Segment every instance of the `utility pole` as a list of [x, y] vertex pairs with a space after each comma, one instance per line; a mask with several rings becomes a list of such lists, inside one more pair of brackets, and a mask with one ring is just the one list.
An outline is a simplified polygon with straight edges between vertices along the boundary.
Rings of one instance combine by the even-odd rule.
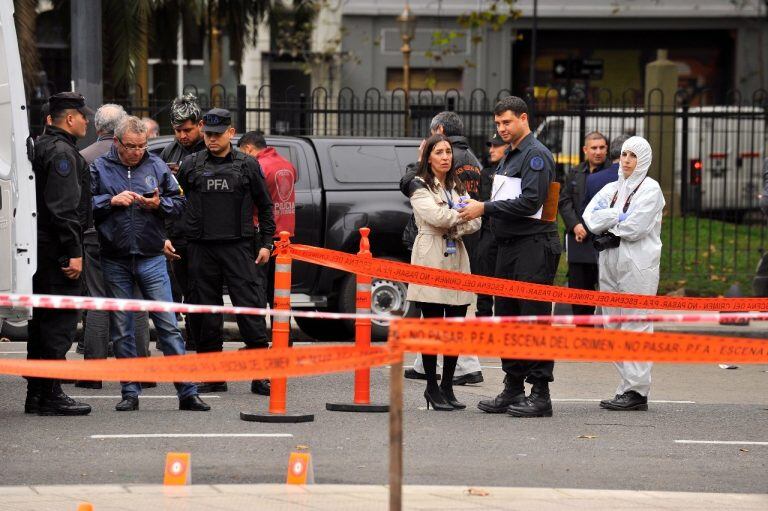
[[[102, 68], [102, 0], [71, 0], [70, 6], [71, 32], [71, 79], [76, 91], [84, 96], [88, 105], [95, 109], [103, 103]], [[95, 140], [95, 130], [91, 121], [86, 138], [79, 143], [85, 146]]]

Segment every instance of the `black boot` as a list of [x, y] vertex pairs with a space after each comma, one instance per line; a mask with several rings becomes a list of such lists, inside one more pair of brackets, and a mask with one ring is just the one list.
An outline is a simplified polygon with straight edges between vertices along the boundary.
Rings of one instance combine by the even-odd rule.
[[226, 382], [205, 382], [203, 383], [197, 383], [197, 389], [198, 393], [203, 393], [224, 392], [228, 391], [228, 387]]
[[102, 381], [92, 380], [77, 380], [74, 385], [74, 386], [78, 388], [95, 389], [102, 389]]
[[24, 412], [28, 414], [37, 414], [39, 410], [39, 405], [41, 394], [41, 390], [38, 378], [28, 378], [28, 385], [24, 408]]
[[179, 410], [194, 411], [210, 411], [211, 407], [207, 404], [197, 395], [191, 395], [179, 401]]
[[269, 379], [265, 379], [261, 380], [252, 380], [251, 385], [251, 392], [258, 395], [266, 396], [270, 396], [271, 390], [271, 385]]
[[73, 416], [86, 415], [91, 412], [91, 406], [87, 404], [76, 401], [68, 396], [62, 391], [60, 386], [57, 381], [46, 380], [46, 383], [41, 386], [42, 390], [39, 405], [38, 414], [48, 416]]
[[504, 379], [505, 389], [498, 395], [492, 399], [480, 401], [477, 406], [479, 409], [488, 413], [505, 413], [510, 405], [523, 402], [525, 400], [524, 385], [523, 379], [514, 379], [508, 375]]
[[540, 380], [533, 383], [530, 395], [521, 402], [509, 406], [507, 410], [508, 414], [514, 417], [552, 417], [552, 409], [550, 396], [548, 382]]
[[648, 410], [647, 396], [642, 396], [638, 393], [634, 391], [629, 391], [621, 395], [617, 395], [611, 400], [604, 400], [600, 402], [600, 407], [605, 409], [621, 411], [629, 411], [633, 410], [644, 411]]
[[136, 396], [125, 396], [115, 407], [115, 411], [135, 411], [139, 410], [139, 398]]

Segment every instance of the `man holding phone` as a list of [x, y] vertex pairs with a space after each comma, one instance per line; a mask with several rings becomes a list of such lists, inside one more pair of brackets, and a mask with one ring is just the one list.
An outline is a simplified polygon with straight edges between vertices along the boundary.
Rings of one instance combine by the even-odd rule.
[[[94, 219], [99, 238], [103, 274], [108, 297], [117, 298], [133, 298], [134, 287], [138, 286], [145, 300], [172, 301], [171, 287], [163, 250], [165, 239], [164, 220], [178, 217], [184, 209], [185, 201], [178, 184], [165, 163], [158, 157], [147, 152], [147, 128], [139, 118], [131, 116], [123, 119], [115, 130], [113, 147], [108, 154], [96, 159], [91, 167], [91, 185]], [[110, 312], [110, 333], [117, 358], [137, 358], [133, 313], [128, 311]], [[185, 354], [184, 341], [178, 328], [175, 314], [171, 312], [149, 312], [158, 335], [158, 346], [166, 356]], [[197, 387], [192, 383], [175, 383], [179, 401], [179, 410], [206, 411], [211, 408], [199, 398]], [[122, 382], [122, 399], [115, 407], [117, 411], [138, 411], [141, 386], [136, 382]]]
[[[197, 98], [191, 94], [187, 94], [174, 99], [171, 105], [170, 114], [171, 124], [174, 131], [175, 140], [166, 146], [160, 155], [161, 159], [166, 162], [172, 173], [176, 175], [182, 160], [187, 156], [206, 149], [202, 131], [202, 113]], [[183, 213], [181, 217], [166, 222], [167, 239], [163, 250], [170, 263], [170, 268], [173, 297], [176, 302], [189, 301], [189, 260], [187, 250], [188, 244], [183, 232], [185, 221]], [[187, 315], [185, 324], [186, 336], [186, 350], [197, 350], [197, 341], [195, 334], [199, 330], [191, 325], [197, 319]], [[220, 333], [223, 327], [222, 319], [219, 314], [218, 319]]]

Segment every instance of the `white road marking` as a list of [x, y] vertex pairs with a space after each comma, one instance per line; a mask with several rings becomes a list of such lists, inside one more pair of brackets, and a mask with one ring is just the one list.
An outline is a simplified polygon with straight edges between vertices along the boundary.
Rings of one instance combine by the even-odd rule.
[[125, 434], [103, 435], [90, 435], [90, 439], [128, 439], [151, 438], [292, 438], [293, 434], [283, 433], [185, 433], [156, 433], [154, 434]]
[[[118, 395], [70, 395], [71, 398], [76, 399], [122, 399], [122, 396]], [[149, 395], [141, 394], [138, 398], [142, 400], [145, 399], [178, 399], [178, 396], [172, 395]], [[207, 399], [217, 399], [221, 397], [217, 395], [200, 394]]]
[[705, 440], [675, 440], [674, 443], [685, 444], [704, 444], [727, 445], [755, 445], [768, 446], [768, 441], [727, 441]]

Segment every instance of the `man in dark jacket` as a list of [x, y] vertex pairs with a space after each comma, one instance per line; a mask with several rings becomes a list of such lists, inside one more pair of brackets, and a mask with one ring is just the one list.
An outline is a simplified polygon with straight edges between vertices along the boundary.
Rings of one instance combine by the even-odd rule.
[[[105, 104], [97, 109], [94, 118], [97, 140], [82, 150], [81, 154], [89, 166], [97, 157], [107, 154], [112, 148], [115, 129], [127, 115], [122, 106], [115, 104]], [[83, 351], [85, 359], [106, 359], [109, 352], [109, 312], [93, 310], [88, 312], [84, 321]], [[84, 258], [83, 273], [88, 296], [99, 297], [107, 296], [101, 268], [99, 243], [95, 227], [91, 222], [83, 234], [83, 252]], [[149, 331], [148, 314], [144, 312], [134, 312], [137, 336], [137, 349], [139, 356], [149, 356]], [[103, 388], [100, 381], [79, 380], [75, 383], [75, 387], [98, 389]], [[144, 388], [151, 384], [143, 383]]]
[[[566, 249], [568, 261], [568, 284], [570, 288], [592, 290], [596, 288], [598, 280], [597, 252], [592, 245], [592, 237], [587, 231], [583, 223], [582, 216], [586, 181], [588, 176], [604, 168], [608, 149], [607, 139], [599, 132], [595, 131], [586, 135], [583, 148], [585, 161], [570, 170], [560, 193], [558, 209], [566, 227]], [[594, 306], [572, 304], [573, 313], [577, 315], [590, 315], [594, 313]]]
[[600, 170], [589, 175], [586, 180], [584, 199], [581, 208], [583, 211], [595, 195], [607, 184], [618, 180], [619, 165], [623, 143], [631, 136], [622, 134], [615, 137], [611, 142], [609, 152], [609, 159], [612, 163]]
[[[174, 131], [175, 140], [166, 146], [160, 155], [161, 159], [167, 163], [172, 172], [176, 175], [182, 160], [193, 153], [206, 149], [202, 131], [202, 112], [196, 97], [190, 93], [174, 99], [171, 105], [170, 112], [171, 124]], [[180, 302], [189, 300], [189, 269], [188, 244], [183, 232], [183, 227], [185, 220], [183, 212], [180, 217], [166, 221], [166, 226], [168, 239], [165, 244], [165, 252], [170, 262], [171, 278], [174, 301]], [[190, 324], [197, 320], [194, 316], [187, 315], [185, 323], [186, 337], [186, 350], [195, 350], [197, 346], [197, 340], [194, 333], [200, 329]], [[221, 315], [216, 315], [219, 326], [219, 335], [222, 335], [223, 321]]]
[[[90, 211], [89, 179], [87, 165], [75, 146], [77, 139], [86, 136], [88, 121], [87, 116], [93, 113], [85, 104], [84, 98], [78, 93], [68, 92], [54, 95], [49, 100], [49, 115], [51, 123], [37, 140], [33, 168], [35, 175], [37, 214], [37, 267], [33, 279], [33, 293], [80, 296], [82, 290], [80, 277], [82, 269], [82, 230], [89, 224]], [[27, 359], [64, 360], [74, 340], [79, 314], [77, 310], [34, 308], [29, 325], [29, 337], [27, 345]], [[85, 415], [91, 412], [91, 406], [73, 400], [63, 392], [58, 379], [29, 378], [24, 413], [38, 413], [42, 415]]]
[[[164, 219], [181, 215], [185, 202], [178, 185], [165, 163], [157, 157], [147, 152], [147, 129], [139, 118], [131, 116], [122, 120], [115, 132], [113, 148], [107, 155], [97, 158], [91, 167], [91, 184], [95, 222], [99, 237], [102, 267], [108, 294], [115, 298], [131, 298], [136, 284], [146, 300], [173, 301], [163, 248], [165, 239]], [[133, 315], [126, 311], [111, 312], [110, 327], [116, 358], [133, 358], [137, 356]], [[150, 316], [158, 333], [159, 347], [165, 355], [185, 354], [184, 343], [173, 312], [151, 312]], [[191, 383], [175, 383], [179, 400], [179, 410], [207, 411], [211, 408], [199, 398], [196, 386]], [[115, 408], [119, 411], [138, 410], [141, 385], [135, 382], [122, 382], [122, 400]]]
[[[430, 124], [430, 135], [443, 134], [448, 138], [451, 144], [453, 153], [453, 168], [463, 183], [469, 196], [475, 200], [479, 199], [481, 163], [472, 151], [464, 134], [464, 126], [462, 120], [455, 112], [445, 111], [434, 116]], [[483, 382], [481, 367], [477, 355], [459, 356], [454, 378], [454, 385], [476, 384]], [[401, 192], [409, 198], [415, 189], [419, 186], [419, 180], [414, 180], [418, 167], [418, 162], [407, 165], [405, 175], [401, 178], [400, 185]], [[477, 273], [476, 264], [475, 249], [480, 236], [479, 232], [462, 237], [469, 256], [472, 273]], [[420, 353], [414, 362], [414, 367], [405, 371], [405, 377], [412, 379], [426, 379]], [[421, 160], [423, 148], [426, 141], [422, 141], [419, 151], [419, 161]], [[412, 216], [411, 222], [415, 222]], [[414, 237], [416, 231], [414, 226]]]

